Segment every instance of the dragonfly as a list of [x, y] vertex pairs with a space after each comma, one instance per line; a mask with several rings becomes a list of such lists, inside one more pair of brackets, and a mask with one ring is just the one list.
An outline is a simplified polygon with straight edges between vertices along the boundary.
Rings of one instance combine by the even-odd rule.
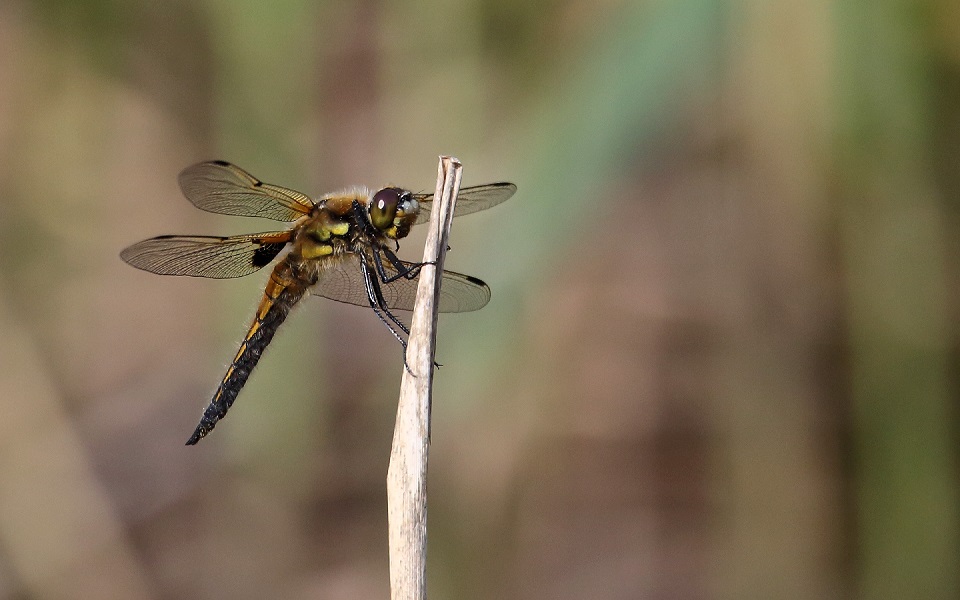
[[[226, 415], [281, 324], [299, 301], [310, 294], [349, 304], [369, 307], [405, 349], [409, 329], [392, 311], [412, 311], [422, 264], [398, 259], [399, 240], [408, 235], [412, 227], [429, 220], [434, 194], [416, 193], [395, 186], [375, 190], [359, 186], [313, 198], [298, 191], [263, 182], [229, 162], [217, 160], [192, 165], [181, 172], [179, 182], [183, 195], [199, 209], [234, 216], [259, 217], [293, 224], [289, 229], [226, 237], [198, 235], [164, 235], [140, 241], [124, 249], [119, 256], [129, 265], [155, 274], [223, 279], [247, 276], [271, 264], [289, 246], [289, 251], [275, 264], [250, 327], [212, 397], [187, 445], [194, 445], [211, 432]], [[491, 294], [489, 286], [475, 277], [445, 270], [442, 274], [439, 311], [452, 313], [478, 310], [487, 304]], [[503, 182], [460, 188], [454, 217], [485, 210], [509, 199], [517, 190], [513, 183]]]

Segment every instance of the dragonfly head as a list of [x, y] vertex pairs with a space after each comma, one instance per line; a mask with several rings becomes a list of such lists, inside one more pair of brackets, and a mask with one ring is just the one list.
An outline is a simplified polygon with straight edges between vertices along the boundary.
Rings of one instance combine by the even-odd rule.
[[374, 195], [368, 209], [371, 224], [388, 238], [397, 239], [405, 237], [416, 220], [420, 209], [419, 204], [411, 192], [396, 187], [388, 187], [380, 190]]

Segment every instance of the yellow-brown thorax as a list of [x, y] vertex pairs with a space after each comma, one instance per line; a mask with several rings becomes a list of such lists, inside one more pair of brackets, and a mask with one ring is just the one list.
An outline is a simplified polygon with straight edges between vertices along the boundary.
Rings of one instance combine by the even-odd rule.
[[419, 205], [409, 192], [395, 188], [384, 188], [374, 195], [364, 189], [327, 196], [320, 201], [309, 214], [296, 223], [293, 230], [293, 249], [291, 254], [307, 262], [329, 256], [340, 256], [347, 252], [355, 251], [362, 245], [370, 245], [375, 248], [385, 248], [389, 240], [401, 239], [408, 234], [419, 213]]

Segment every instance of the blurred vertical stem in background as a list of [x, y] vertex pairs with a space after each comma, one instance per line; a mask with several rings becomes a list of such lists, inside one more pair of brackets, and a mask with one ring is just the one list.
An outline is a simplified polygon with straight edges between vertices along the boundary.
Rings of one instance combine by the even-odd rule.
[[851, 356], [858, 542], [859, 596], [863, 598], [958, 598], [958, 498], [955, 429], [950, 406], [949, 353], [952, 331], [947, 302], [946, 228], [943, 202], [933, 180], [930, 109], [938, 83], [930, 78], [933, 50], [924, 2], [847, 3], [838, 13], [839, 91], [839, 124], [840, 241], [846, 276]]

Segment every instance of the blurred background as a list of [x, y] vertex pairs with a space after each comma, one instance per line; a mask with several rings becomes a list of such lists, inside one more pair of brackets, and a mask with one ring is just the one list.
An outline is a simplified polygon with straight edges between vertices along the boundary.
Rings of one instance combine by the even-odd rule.
[[[745, 599], [960, 598], [960, 470], [958, 466], [958, 312], [960, 308], [960, 5], [954, 1], [479, 1], [0, 0], [0, 599], [388, 598], [385, 479], [402, 365], [396, 342], [368, 310], [310, 298], [286, 322], [226, 420], [195, 448], [184, 446], [251, 320], [268, 273], [227, 281], [159, 277], [127, 267], [117, 255], [127, 244], [159, 234], [236, 234], [275, 229], [277, 223], [203, 213], [180, 196], [176, 174], [199, 159], [228, 159], [262, 179], [317, 195], [353, 184], [434, 189], [438, 154], [454, 154], [464, 162], [464, 185], [508, 179], [520, 187], [507, 205], [456, 221], [446, 266], [487, 280], [494, 298], [482, 312], [441, 317], [429, 484], [429, 589], [433, 598]], [[403, 257], [421, 256], [422, 232], [403, 243]]]

